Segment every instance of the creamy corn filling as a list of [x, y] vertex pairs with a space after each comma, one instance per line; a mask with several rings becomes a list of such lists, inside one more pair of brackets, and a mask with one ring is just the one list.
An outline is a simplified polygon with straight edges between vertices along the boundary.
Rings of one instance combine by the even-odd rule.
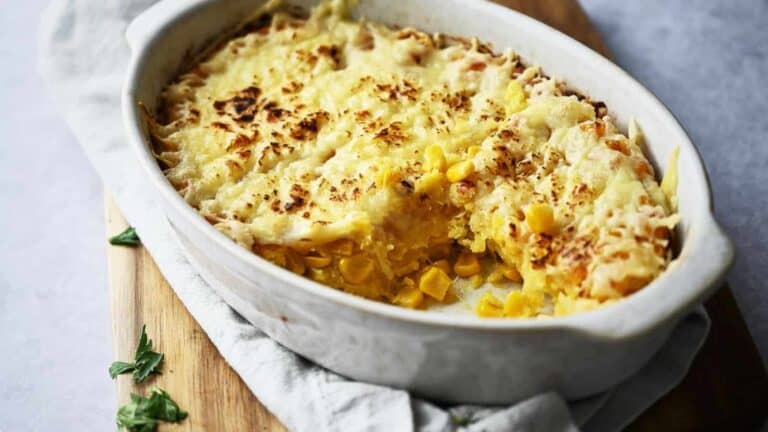
[[[568, 90], [562, 82], [545, 76], [537, 66], [527, 66], [512, 52], [497, 54], [483, 42], [346, 19], [343, 1], [321, 3], [306, 19], [280, 13], [268, 15], [210, 53], [202, 62], [176, 79], [162, 92], [159, 111], [149, 119], [156, 155], [171, 183], [208, 221], [239, 244], [284, 268], [350, 293], [411, 308], [454, 303], [465, 304], [482, 317], [530, 317], [588, 310], [621, 298], [643, 287], [665, 269], [670, 257], [670, 234], [678, 219], [641, 149], [638, 129], [632, 124], [628, 136], [619, 131], [603, 106]], [[481, 286], [512, 284], [510, 289], [472, 292]]]

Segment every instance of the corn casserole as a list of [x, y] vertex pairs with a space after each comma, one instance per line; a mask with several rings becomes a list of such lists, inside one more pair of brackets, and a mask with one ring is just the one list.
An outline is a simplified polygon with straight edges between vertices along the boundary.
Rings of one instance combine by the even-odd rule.
[[672, 232], [679, 218], [675, 209], [676, 174], [672, 168], [660, 186], [643, 152], [639, 128], [631, 121], [626, 135], [619, 131], [604, 104], [589, 99], [523, 61], [511, 50], [500, 55], [482, 41], [347, 19], [345, 1], [322, 2], [307, 17], [297, 13], [266, 13], [208, 52], [204, 58], [163, 90], [157, 112], [148, 117], [155, 155], [172, 185], [204, 218], [236, 242], [279, 266], [349, 293], [410, 308], [459, 305], [483, 317], [523, 318], [583, 312], [620, 299], [647, 285], [666, 268], [671, 258]]

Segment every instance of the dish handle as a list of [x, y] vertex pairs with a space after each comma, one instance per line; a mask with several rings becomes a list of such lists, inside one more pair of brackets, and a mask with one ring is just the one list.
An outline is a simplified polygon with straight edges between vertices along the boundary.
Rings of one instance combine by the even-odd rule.
[[596, 333], [606, 337], [617, 338], [633, 338], [652, 332], [654, 328], [673, 319], [679, 318], [704, 301], [721, 287], [734, 261], [736, 252], [733, 243], [711, 213], [707, 213], [692, 235], [690, 249], [694, 253], [683, 253], [655, 283], [661, 283], [668, 289], [666, 301], [659, 303], [658, 293], [654, 296], [649, 292], [642, 290], [634, 295], [643, 298], [631, 315], [636, 316], [643, 316], [643, 319], [626, 320], [624, 316], [607, 327], [604, 322], [599, 324]]

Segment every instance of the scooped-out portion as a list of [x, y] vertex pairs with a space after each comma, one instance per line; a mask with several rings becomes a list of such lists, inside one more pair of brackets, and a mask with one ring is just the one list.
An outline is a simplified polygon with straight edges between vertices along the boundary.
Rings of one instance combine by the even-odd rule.
[[679, 218], [674, 207], [674, 187], [661, 188], [641, 148], [639, 128], [631, 122], [627, 136], [617, 129], [604, 104], [572, 91], [561, 81], [544, 75], [539, 67], [526, 65], [511, 51], [500, 54], [481, 41], [348, 19], [345, 1], [322, 2], [308, 16], [276, 12], [264, 14], [164, 88], [157, 112], [148, 116], [155, 154], [167, 177], [187, 202], [219, 230], [253, 252], [300, 275], [359, 296], [411, 308], [464, 309], [485, 317], [535, 317], [587, 311], [627, 296], [648, 284], [665, 269], [671, 259], [670, 238]]

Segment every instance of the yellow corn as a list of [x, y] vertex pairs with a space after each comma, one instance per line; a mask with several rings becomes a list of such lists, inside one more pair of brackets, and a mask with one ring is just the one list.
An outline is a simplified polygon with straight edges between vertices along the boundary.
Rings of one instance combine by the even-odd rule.
[[446, 169], [446, 161], [444, 153], [442, 149], [439, 145], [431, 145], [425, 149], [425, 156], [424, 171], [427, 172], [433, 171], [444, 172]]
[[501, 264], [497, 267], [503, 276], [513, 282], [521, 282], [522, 278], [519, 272], [515, 268], [505, 264]]
[[319, 256], [305, 256], [304, 261], [307, 266], [311, 268], [322, 268], [327, 267], [331, 263], [332, 259], [331, 257]]
[[452, 281], [448, 275], [441, 269], [437, 267], [431, 266], [421, 277], [419, 281], [419, 290], [433, 298], [441, 302], [445, 297], [449, 287]]
[[470, 161], [463, 161], [457, 163], [453, 165], [447, 170], [446, 175], [450, 182], [457, 182], [462, 180], [466, 178], [474, 172], [474, 164]]
[[475, 289], [476, 289], [483, 285], [485, 281], [485, 279], [482, 274], [476, 274], [470, 278], [470, 286]]
[[354, 284], [359, 284], [365, 282], [372, 275], [374, 268], [374, 264], [371, 259], [363, 255], [354, 256], [342, 258], [339, 262], [339, 270], [343, 278], [348, 282]]
[[526, 295], [521, 291], [511, 291], [507, 296], [503, 307], [504, 315], [511, 317], [529, 317], [533, 315], [535, 311]]
[[444, 189], [445, 175], [438, 171], [430, 171], [421, 176], [415, 183], [415, 189], [417, 193], [424, 193], [431, 196], [439, 194]]
[[443, 259], [437, 261], [432, 264], [433, 267], [436, 267], [443, 271], [446, 275], [450, 275], [451, 271], [451, 267], [449, 262], [447, 260]]
[[506, 114], [509, 115], [523, 110], [527, 105], [525, 92], [521, 84], [518, 81], [514, 80], [508, 84], [505, 97], [506, 101]]
[[468, 158], [472, 158], [478, 154], [481, 149], [481, 147], [476, 145], [473, 145], [468, 147], [467, 152]]
[[261, 249], [260, 253], [264, 258], [273, 263], [285, 268], [288, 264], [288, 262], [284, 248], [272, 246], [266, 246]]
[[550, 234], [554, 232], [556, 227], [553, 210], [548, 204], [540, 203], [536, 203], [528, 206], [525, 211], [525, 218], [526, 222], [532, 231], [536, 233], [548, 233]]
[[[466, 158], [464, 157], [458, 153], [450, 153], [446, 155], [446, 160], [448, 168], [449, 167], [462, 160]], [[456, 144], [457, 147], [461, 146], [461, 144]]]
[[501, 301], [490, 292], [486, 291], [478, 302], [475, 309], [476, 314], [481, 317], [501, 317], [503, 314], [503, 305]]
[[303, 257], [295, 253], [289, 253], [287, 257], [288, 263], [288, 269], [293, 272], [302, 275], [306, 272], [306, 266]]
[[469, 253], [463, 253], [459, 255], [459, 256], [454, 266], [454, 270], [457, 275], [461, 277], [469, 277], [479, 273], [481, 269], [479, 261], [476, 255]]
[[401, 306], [415, 309], [422, 305], [424, 298], [423, 293], [418, 289], [417, 289], [413, 280], [409, 278], [405, 278], [403, 281], [403, 285], [393, 300], [393, 303]]
[[491, 284], [497, 285], [501, 284], [505, 281], [505, 277], [502, 271], [498, 265], [497, 265], [495, 269], [489, 274], [487, 278], [488, 282], [493, 283]]

